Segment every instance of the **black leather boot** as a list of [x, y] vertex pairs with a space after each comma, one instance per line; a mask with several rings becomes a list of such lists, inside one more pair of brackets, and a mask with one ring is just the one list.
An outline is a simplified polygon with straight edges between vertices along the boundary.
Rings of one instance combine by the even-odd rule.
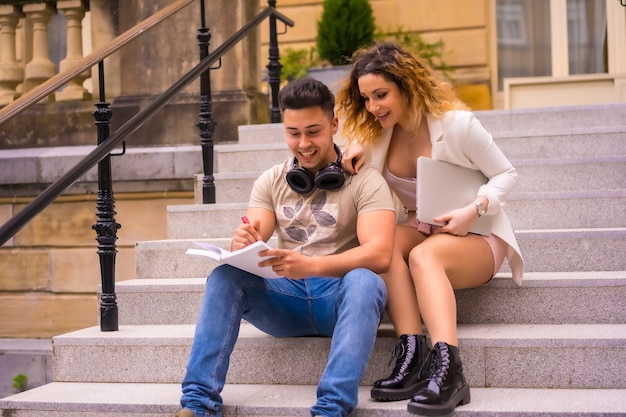
[[424, 335], [401, 335], [394, 348], [393, 356], [397, 358], [395, 367], [389, 377], [376, 381], [371, 391], [371, 398], [380, 401], [396, 401], [409, 399], [416, 391], [420, 377], [420, 370], [428, 354], [429, 350]]
[[425, 379], [419, 383], [419, 387], [408, 404], [407, 408], [409, 413], [430, 416], [440, 416], [450, 414], [459, 404], [463, 405], [470, 403], [470, 392], [469, 387], [463, 374], [462, 365], [457, 347], [449, 345], [443, 342], [436, 343], [427, 360], [427, 368], [425, 368]]

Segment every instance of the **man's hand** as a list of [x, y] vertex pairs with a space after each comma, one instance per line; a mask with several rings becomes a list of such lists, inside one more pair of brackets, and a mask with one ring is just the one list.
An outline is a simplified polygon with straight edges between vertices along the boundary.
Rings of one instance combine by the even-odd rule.
[[272, 256], [273, 258], [260, 262], [259, 266], [271, 266], [274, 271], [279, 275], [294, 279], [300, 279], [312, 276], [318, 275], [315, 270], [315, 266], [316, 262], [315, 258], [304, 255], [292, 250], [284, 249], [269, 249], [258, 254], [261, 256]]
[[254, 225], [246, 222], [242, 222], [234, 232], [234, 236], [231, 242], [231, 251], [239, 250], [259, 240], [262, 240], [261, 234], [259, 232], [260, 227], [259, 221], [255, 221]]

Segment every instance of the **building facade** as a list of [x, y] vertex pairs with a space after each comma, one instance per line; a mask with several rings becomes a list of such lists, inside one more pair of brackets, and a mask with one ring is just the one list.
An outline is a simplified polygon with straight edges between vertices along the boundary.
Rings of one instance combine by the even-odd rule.
[[[428, 41], [444, 40], [444, 61], [455, 69], [452, 74], [460, 95], [474, 110], [626, 102], [626, 8], [623, 0], [370, 0], [379, 29], [418, 32]], [[94, 178], [79, 184], [0, 249], [0, 338], [47, 338], [56, 334], [97, 324], [95, 289], [99, 281], [95, 236], [91, 228], [95, 218]], [[73, 0], [41, 1], [0, 1], [0, 105], [7, 105], [91, 53], [105, 48], [116, 38], [179, 0]], [[98, 79], [96, 67], [18, 117], [3, 123], [0, 132], [0, 168], [5, 167], [0, 180], [0, 224], [4, 223], [47, 185], [42, 179], [27, 177], [27, 167], [9, 168], [17, 153], [40, 153], [42, 148], [55, 149], [59, 161], [76, 161], [73, 149], [97, 143], [92, 117], [93, 105], [98, 99]], [[106, 96], [113, 111], [113, 131], [198, 62], [197, 32], [200, 8], [198, 0], [185, 7], [163, 25], [156, 26], [105, 60]], [[264, 86], [265, 68], [269, 59], [267, 23], [225, 56], [219, 70], [211, 71], [216, 127], [215, 141], [219, 143], [237, 140], [237, 125], [268, 123], [268, 92]], [[141, 241], [166, 238], [165, 206], [193, 202], [193, 176], [155, 179], [154, 170], [138, 165], [131, 176], [116, 179], [118, 221], [123, 225], [118, 245], [117, 279], [134, 279], [134, 242]], [[199, 83], [195, 82], [134, 135], [129, 147], [166, 147], [197, 146], [199, 141], [197, 128]], [[217, 47], [269, 3], [264, 0], [206, 0], [207, 24], [211, 32], [211, 48]], [[277, 8], [296, 23], [279, 37], [280, 49], [309, 48], [315, 44], [316, 29], [322, 10], [322, 0], [277, 0]], [[59, 171], [62, 164], [50, 164]]]
[[[444, 61], [455, 69], [453, 75], [461, 96], [475, 109], [521, 108], [619, 102], [626, 102], [626, 2], [618, 0], [468, 0], [460, 3], [453, 0], [369, 0], [373, 9], [377, 27], [383, 30], [395, 30], [399, 28], [408, 32], [419, 32], [427, 41], [443, 40], [445, 45]], [[322, 13], [322, 0], [282, 0], [277, 3], [282, 11], [296, 21], [296, 25], [279, 38], [281, 47], [308, 48], [315, 45], [316, 25]], [[268, 39], [263, 38], [264, 48]], [[265, 49], [260, 56], [267, 56]]]

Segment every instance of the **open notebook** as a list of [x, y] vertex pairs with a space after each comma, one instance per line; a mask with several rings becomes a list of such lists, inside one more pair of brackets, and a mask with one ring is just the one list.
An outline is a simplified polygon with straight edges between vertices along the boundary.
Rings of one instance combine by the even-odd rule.
[[192, 242], [203, 249], [191, 248], [187, 249], [186, 254], [203, 256], [208, 257], [216, 261], [220, 264], [227, 264], [264, 278], [284, 278], [274, 272], [271, 266], [261, 267], [258, 264], [262, 261], [271, 258], [267, 256], [263, 257], [259, 256], [259, 252], [272, 248], [265, 242], [261, 240], [241, 249], [231, 252], [220, 247], [206, 242]]
[[[419, 157], [417, 163], [417, 217], [420, 222], [442, 226], [443, 223], [433, 221], [433, 218], [446, 213], [452, 210], [466, 206], [474, 201], [478, 190], [482, 185], [486, 184], [488, 180], [480, 171], [425, 157]], [[491, 232], [491, 216], [486, 215], [476, 219], [469, 232], [488, 236]]]

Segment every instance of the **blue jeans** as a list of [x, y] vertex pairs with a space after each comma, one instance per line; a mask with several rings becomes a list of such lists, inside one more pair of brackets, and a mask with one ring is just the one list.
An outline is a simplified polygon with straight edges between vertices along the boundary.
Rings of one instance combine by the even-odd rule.
[[332, 337], [329, 359], [317, 389], [317, 402], [311, 409], [311, 414], [328, 417], [348, 416], [358, 403], [358, 386], [365, 372], [376, 338], [378, 325], [385, 306], [387, 293], [383, 280], [369, 269], [357, 269], [349, 272], [343, 279], [315, 277], [298, 280], [286, 279], [264, 279], [224, 264], [215, 269], [208, 277], [186, 373], [182, 383], [181, 406], [194, 411], [195, 417], [221, 416], [222, 399], [220, 393], [225, 383], [230, 357], [237, 338], [242, 318], [264, 332], [276, 337], [321, 336]]

